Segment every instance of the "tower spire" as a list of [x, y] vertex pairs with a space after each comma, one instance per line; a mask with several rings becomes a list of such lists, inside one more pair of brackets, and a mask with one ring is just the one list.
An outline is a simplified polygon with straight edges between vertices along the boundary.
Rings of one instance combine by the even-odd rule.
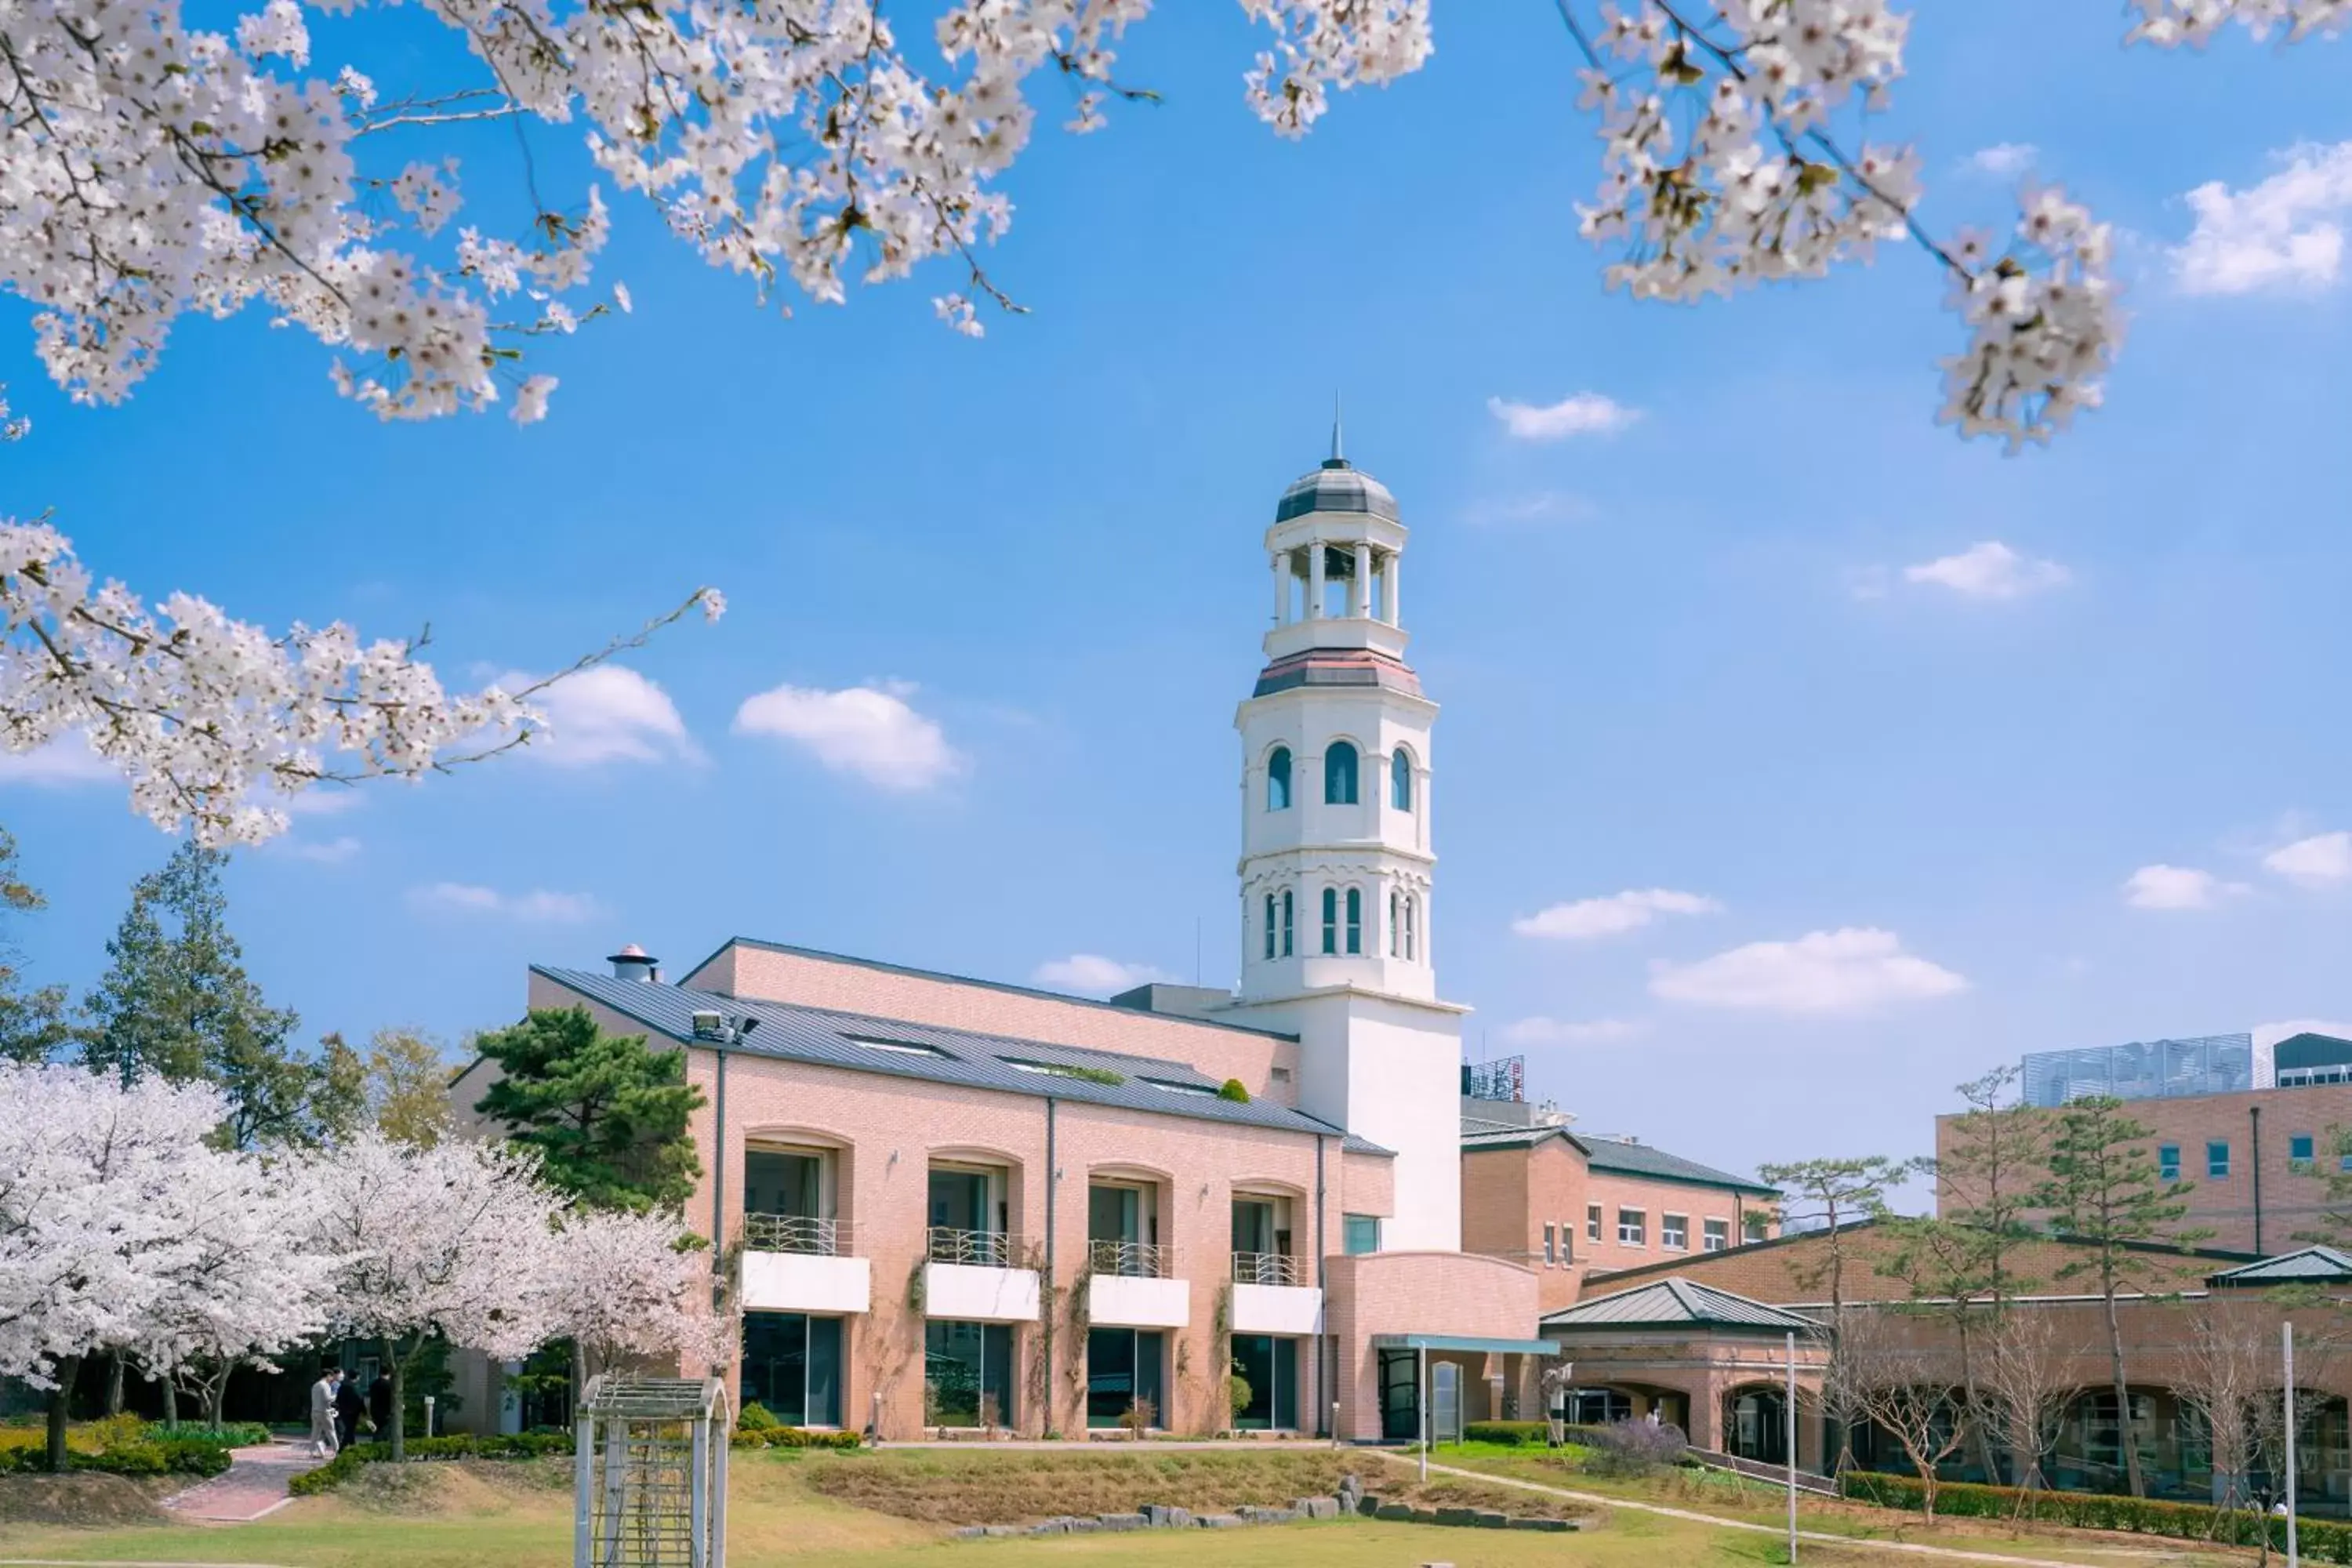
[[1347, 465], [1344, 455], [1340, 395], [1335, 390], [1330, 456], [1328, 466], [1339, 467]]

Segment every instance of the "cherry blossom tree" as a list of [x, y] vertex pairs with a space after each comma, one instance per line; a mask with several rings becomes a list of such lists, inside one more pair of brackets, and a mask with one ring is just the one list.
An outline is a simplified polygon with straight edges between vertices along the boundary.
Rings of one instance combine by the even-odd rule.
[[381, 1340], [393, 1384], [393, 1457], [404, 1458], [406, 1376], [420, 1350], [436, 1337], [501, 1360], [520, 1359], [550, 1337], [555, 1305], [558, 1201], [529, 1154], [504, 1144], [455, 1139], [422, 1148], [366, 1130], [319, 1162], [312, 1245], [346, 1259], [336, 1279], [331, 1306], [331, 1326], [342, 1334]]
[[686, 1221], [676, 1210], [642, 1212], [583, 1211], [566, 1218], [551, 1250], [548, 1278], [551, 1337], [571, 1339], [575, 1398], [591, 1376], [638, 1357], [720, 1365], [732, 1360], [740, 1332], [733, 1313], [713, 1310], [710, 1253], [689, 1239]]
[[[116, 404], [152, 370], [178, 318], [260, 309], [320, 342], [336, 391], [385, 420], [507, 406], [525, 423], [544, 416], [556, 379], [526, 364], [535, 341], [578, 331], [630, 298], [594, 272], [613, 223], [604, 185], [647, 200], [670, 232], [710, 264], [820, 304], [937, 262], [954, 280], [932, 303], [949, 327], [979, 336], [982, 308], [1021, 309], [981, 259], [1013, 220], [1002, 181], [1036, 130], [1038, 78], [1066, 89], [1068, 130], [1096, 130], [1113, 103], [1153, 96], [1118, 75], [1118, 50], [1152, 0], [950, 0], [930, 28], [929, 65], [874, 0], [761, 0], [745, 5], [428, 0], [417, 8], [454, 35], [439, 54], [390, 31], [382, 58], [313, 60], [311, 20], [358, 10], [355, 0], [262, 0], [225, 32], [186, 26], [178, 0], [0, 0], [0, 286], [30, 302], [37, 353], [75, 399]], [[2056, 187], [2028, 189], [2008, 236], [1930, 234], [1918, 218], [1922, 161], [1916, 149], [1857, 137], [1862, 114], [1887, 107], [1905, 69], [1909, 17], [1887, 0], [1552, 0], [1582, 63], [1583, 104], [1599, 118], [1601, 180], [1581, 227], [1611, 257], [1605, 279], [1639, 298], [1682, 300], [1822, 273], [1899, 240], [1933, 257], [1962, 329], [1944, 368], [1942, 416], [1966, 436], [2044, 442], [2099, 398], [2120, 339], [2110, 228]], [[187, 594], [149, 608], [121, 584], [97, 584], [54, 527], [0, 518], [0, 746], [24, 751], [79, 731], [124, 771], [139, 810], [215, 845], [279, 831], [282, 795], [325, 782], [419, 774], [521, 742], [536, 725], [528, 690], [447, 694], [410, 642], [362, 642], [347, 626], [263, 632]], [[1245, 103], [1279, 135], [1305, 135], [1340, 93], [1418, 70], [1433, 50], [1430, 0], [1240, 0], [1266, 41], [1241, 79]], [[553, 189], [527, 155], [520, 225], [460, 221], [468, 137], [523, 135], [535, 124], [580, 137], [594, 183]], [[2130, 43], [2200, 46], [2227, 26], [2295, 40], [2340, 27], [2352, 0], [2128, 0]], [[385, 91], [370, 69], [424, 69]], [[0, 398], [0, 435], [23, 435]]]
[[[75, 1068], [50, 1066], [0, 1066], [0, 1376], [15, 1376], [49, 1392], [48, 1460], [53, 1470], [64, 1465], [66, 1396], [84, 1356], [98, 1351], [136, 1345], [153, 1333], [171, 1297], [184, 1285], [204, 1249], [197, 1204], [226, 1167], [204, 1140], [225, 1116], [225, 1101], [209, 1085], [175, 1086], [152, 1078], [126, 1087]], [[219, 1301], [224, 1325], [244, 1306], [231, 1290]], [[223, 1327], [221, 1335], [235, 1339], [243, 1330]]]
[[134, 1360], [164, 1384], [168, 1419], [177, 1421], [177, 1394], [191, 1394], [208, 1426], [218, 1428], [227, 1379], [241, 1364], [278, 1371], [270, 1358], [323, 1331], [335, 1274], [347, 1261], [311, 1244], [316, 1193], [300, 1163], [267, 1164], [256, 1155], [204, 1149], [188, 1158], [185, 1176], [166, 1198], [175, 1221], [163, 1287], [126, 1347]]

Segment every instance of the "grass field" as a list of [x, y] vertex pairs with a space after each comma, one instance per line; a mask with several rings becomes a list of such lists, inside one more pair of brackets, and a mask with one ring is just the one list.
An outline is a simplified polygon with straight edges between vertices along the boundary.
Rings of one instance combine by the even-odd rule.
[[[1243, 1529], [1209, 1537], [1196, 1531], [971, 1542], [948, 1541], [943, 1522], [1128, 1509], [1149, 1500], [1219, 1509], [1244, 1500], [1274, 1502], [1334, 1484], [1341, 1469], [1355, 1469], [1370, 1489], [1398, 1497], [1412, 1481], [1409, 1468], [1374, 1456], [1298, 1451], [1245, 1454], [898, 1451], [851, 1456], [762, 1451], [737, 1454], [730, 1485], [730, 1552], [732, 1568], [988, 1568], [996, 1564], [1208, 1564], [1245, 1568], [1402, 1568], [1438, 1560], [1464, 1568], [1716, 1568], [1784, 1561], [1777, 1539], [1617, 1507], [1599, 1510], [1577, 1535], [1516, 1534], [1354, 1521]], [[143, 1523], [92, 1528], [32, 1521], [21, 1505], [32, 1490], [0, 1491], [0, 1559], [232, 1564], [270, 1568], [563, 1568], [571, 1562], [570, 1468], [562, 1461], [373, 1466], [337, 1494], [298, 1501], [254, 1525], [213, 1528]], [[2226, 1553], [2170, 1552], [2141, 1542], [2047, 1533], [1995, 1541], [1884, 1523], [1886, 1537], [2120, 1568], [2195, 1568], [2252, 1561]], [[1543, 1512], [1541, 1500], [1509, 1488], [1437, 1478], [1423, 1500]], [[1805, 1544], [1802, 1562], [1828, 1568], [1934, 1563], [1880, 1552], [1858, 1534], [1852, 1545]], [[89, 1521], [145, 1514], [153, 1494], [110, 1477], [80, 1477], [76, 1483], [115, 1483], [89, 1495]], [[1811, 1511], [1807, 1528], [1825, 1528], [1836, 1513]], [[1707, 1506], [1700, 1498], [1664, 1498], [1680, 1507]], [[1754, 1500], [1724, 1511], [1763, 1512]], [[1588, 1478], [1540, 1477], [1580, 1487]]]

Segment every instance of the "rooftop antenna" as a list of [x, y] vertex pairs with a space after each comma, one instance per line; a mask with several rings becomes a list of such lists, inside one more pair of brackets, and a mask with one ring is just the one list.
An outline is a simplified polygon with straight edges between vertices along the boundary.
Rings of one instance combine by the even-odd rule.
[[1331, 447], [1328, 466], [1346, 466], [1343, 447], [1340, 395], [1335, 389], [1334, 399], [1334, 415], [1331, 439]]

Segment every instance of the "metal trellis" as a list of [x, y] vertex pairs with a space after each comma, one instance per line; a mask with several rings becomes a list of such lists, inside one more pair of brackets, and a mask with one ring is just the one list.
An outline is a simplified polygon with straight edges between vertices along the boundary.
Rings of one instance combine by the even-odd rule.
[[591, 1380], [575, 1425], [575, 1568], [724, 1568], [729, 1420], [725, 1385], [716, 1379], [604, 1376]]

